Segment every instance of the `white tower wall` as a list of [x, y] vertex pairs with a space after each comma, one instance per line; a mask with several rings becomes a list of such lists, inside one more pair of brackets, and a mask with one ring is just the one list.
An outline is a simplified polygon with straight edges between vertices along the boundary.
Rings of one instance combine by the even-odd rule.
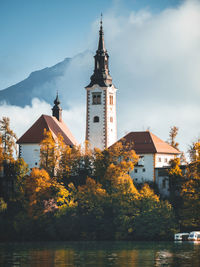
[[[108, 147], [117, 141], [117, 129], [116, 106], [116, 89], [113, 85], [109, 87], [101, 87], [95, 84], [91, 88], [87, 88], [87, 117], [86, 136], [86, 140], [88, 140], [92, 148], [97, 147], [101, 149]], [[98, 94], [102, 97], [100, 103], [96, 104], [93, 103], [93, 96]], [[95, 117], [99, 118], [98, 122], [95, 121]]]

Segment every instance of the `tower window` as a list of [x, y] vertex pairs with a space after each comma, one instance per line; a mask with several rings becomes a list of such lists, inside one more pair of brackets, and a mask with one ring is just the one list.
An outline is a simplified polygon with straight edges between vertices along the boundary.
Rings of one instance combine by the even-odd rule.
[[113, 120], [113, 117], [110, 117], [110, 121], [112, 124]]
[[92, 104], [94, 105], [99, 104], [101, 104], [101, 93], [93, 93], [93, 98], [92, 96], [93, 102]]
[[99, 121], [99, 117], [97, 116], [95, 116], [93, 120], [94, 123], [98, 123]]
[[110, 101], [110, 105], [113, 105], [113, 95], [110, 95], [109, 97]]

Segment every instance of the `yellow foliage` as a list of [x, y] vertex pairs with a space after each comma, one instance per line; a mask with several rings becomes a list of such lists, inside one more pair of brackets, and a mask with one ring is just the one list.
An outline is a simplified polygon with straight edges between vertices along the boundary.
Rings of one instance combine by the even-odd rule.
[[[41, 169], [33, 168], [31, 173], [29, 177], [27, 177], [25, 185], [26, 196], [27, 200], [27, 208], [29, 215], [29, 216], [37, 218], [39, 216], [43, 214], [48, 211], [48, 208], [45, 212], [44, 204], [49, 202], [48, 201], [52, 202], [51, 206], [55, 209], [57, 209], [72, 205], [73, 205], [73, 201], [72, 199], [68, 199], [69, 197], [69, 191], [65, 188], [63, 184], [59, 183], [54, 179], [50, 178], [49, 174], [43, 169]], [[49, 207], [49, 211], [51, 211], [51, 207]]]
[[159, 202], [159, 198], [149, 186], [148, 184], [144, 184], [142, 187], [142, 189], [140, 191], [140, 198], [143, 199], [152, 199], [154, 201]]

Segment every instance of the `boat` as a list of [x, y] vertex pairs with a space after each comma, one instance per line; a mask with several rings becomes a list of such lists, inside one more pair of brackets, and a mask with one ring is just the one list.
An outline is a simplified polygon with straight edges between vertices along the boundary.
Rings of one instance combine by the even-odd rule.
[[187, 241], [189, 236], [189, 233], [178, 233], [174, 235], [174, 240], [177, 241]]
[[200, 231], [192, 231], [194, 232], [190, 232], [188, 239], [190, 241], [200, 241]]

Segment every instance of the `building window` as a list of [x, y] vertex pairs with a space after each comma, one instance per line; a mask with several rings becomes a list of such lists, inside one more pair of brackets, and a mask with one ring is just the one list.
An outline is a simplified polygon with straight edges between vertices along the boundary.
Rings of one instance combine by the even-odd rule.
[[166, 157], [165, 160], [166, 164], [168, 161], [168, 159]]
[[113, 95], [110, 95], [109, 97], [110, 101], [110, 105], [113, 105]]
[[136, 169], [133, 171], [136, 173], [139, 171]]
[[110, 121], [112, 124], [113, 120], [113, 117], [110, 117]]
[[147, 171], [145, 170], [147, 169], [143, 168], [143, 172]]
[[161, 162], [161, 157], [159, 157], [158, 160], [158, 162]]
[[37, 162], [35, 162], [36, 167], [37, 166]]
[[94, 124], [95, 123], [98, 123], [99, 121], [99, 117], [97, 116], [96, 115], [93, 119]]
[[92, 97], [93, 101], [92, 104], [94, 105], [101, 104], [101, 93], [93, 93]]

